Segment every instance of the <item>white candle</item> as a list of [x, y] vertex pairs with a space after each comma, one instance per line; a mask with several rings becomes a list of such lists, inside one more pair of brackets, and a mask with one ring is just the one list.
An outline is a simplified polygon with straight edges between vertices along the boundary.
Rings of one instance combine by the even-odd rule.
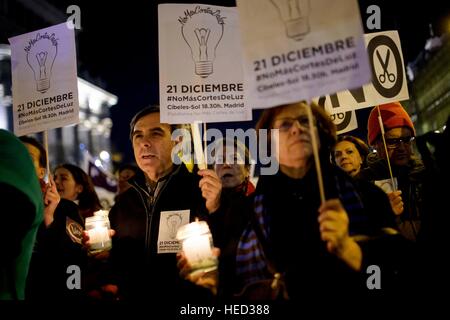
[[108, 217], [109, 213], [109, 211], [107, 210], [99, 210], [94, 212], [94, 216], [99, 216]]
[[107, 216], [99, 215], [94, 216], [86, 218], [85, 224], [86, 226], [86, 230], [89, 236], [90, 248], [91, 251], [96, 251], [109, 250], [112, 244], [109, 232], [109, 221]]
[[185, 254], [188, 260], [193, 262], [200, 261], [209, 257], [212, 255], [212, 252], [208, 235], [200, 235], [196, 236], [192, 236], [184, 240], [182, 246]]
[[186, 258], [193, 271], [208, 271], [216, 269], [218, 264], [217, 257], [214, 256], [212, 252], [212, 237], [207, 223], [203, 221], [195, 222], [183, 226], [179, 228], [177, 235], [178, 240], [182, 241], [182, 248], [186, 256]]

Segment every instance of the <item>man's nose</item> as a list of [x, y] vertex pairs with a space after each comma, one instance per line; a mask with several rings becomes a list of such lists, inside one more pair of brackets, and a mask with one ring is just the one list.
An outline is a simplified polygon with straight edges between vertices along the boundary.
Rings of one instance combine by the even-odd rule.
[[396, 146], [396, 150], [399, 150], [404, 151], [409, 147], [408, 143], [405, 142], [401, 140], [398, 143], [397, 148]]
[[143, 146], [147, 147], [151, 146], [152, 143], [150, 137], [146, 135], [145, 135], [141, 141]]

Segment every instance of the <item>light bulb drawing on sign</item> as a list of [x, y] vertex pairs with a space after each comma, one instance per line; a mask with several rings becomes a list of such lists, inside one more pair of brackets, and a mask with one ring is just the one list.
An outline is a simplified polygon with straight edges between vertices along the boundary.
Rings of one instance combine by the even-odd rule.
[[292, 39], [298, 41], [302, 40], [310, 31], [309, 19], [310, 7], [310, 0], [270, 0], [274, 6], [278, 9], [281, 19], [284, 23], [287, 37]]
[[27, 62], [34, 74], [34, 78], [36, 83], [36, 89], [38, 92], [45, 93], [50, 87], [50, 82], [52, 69], [57, 53], [58, 40], [53, 32], [50, 36], [48, 33], [43, 34], [37, 33], [36, 37], [29, 40], [28, 44], [24, 49], [27, 54]]
[[225, 18], [220, 15], [220, 10], [214, 10], [210, 8], [202, 8], [198, 6], [193, 10], [186, 10], [184, 13], [184, 17], [180, 17], [178, 20], [182, 25], [181, 32], [183, 37], [190, 49], [193, 60], [195, 64], [195, 74], [199, 75], [200, 77], [205, 78], [213, 73], [213, 64], [216, 54], [216, 50], [223, 36], [224, 28], [224, 20]]
[[167, 217], [167, 224], [169, 231], [169, 236], [171, 239], [175, 239], [178, 229], [180, 226], [182, 222], [182, 216], [179, 214], [172, 214]]

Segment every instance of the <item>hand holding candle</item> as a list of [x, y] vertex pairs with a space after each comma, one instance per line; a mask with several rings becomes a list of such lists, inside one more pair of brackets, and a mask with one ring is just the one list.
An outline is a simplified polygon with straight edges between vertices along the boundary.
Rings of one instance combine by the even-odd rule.
[[85, 224], [86, 232], [88, 233], [90, 246], [89, 249], [91, 253], [94, 253], [111, 249], [112, 243], [110, 233], [109, 231], [110, 227], [108, 216], [103, 214], [98, 214], [91, 217], [86, 218]]
[[218, 261], [217, 256], [213, 254], [212, 248], [213, 250], [212, 236], [206, 222], [202, 221], [197, 221], [180, 227], [177, 233], [177, 239], [182, 242], [182, 249], [187, 260], [192, 269], [191, 273], [204, 272], [208, 272], [217, 269]]

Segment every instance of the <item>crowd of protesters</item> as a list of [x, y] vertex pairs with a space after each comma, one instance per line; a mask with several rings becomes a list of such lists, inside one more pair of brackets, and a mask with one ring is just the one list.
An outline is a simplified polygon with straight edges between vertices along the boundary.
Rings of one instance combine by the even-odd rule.
[[[322, 108], [312, 103], [298, 102], [264, 110], [255, 129], [276, 130], [277, 136], [268, 134], [267, 147], [274, 142], [279, 170], [275, 175], [260, 176], [256, 188], [250, 181], [251, 156], [244, 142], [236, 140], [218, 143], [212, 168], [188, 170], [185, 164], [175, 164], [172, 149], [184, 141], [170, 139], [177, 126], [161, 123], [158, 106], [146, 107], [136, 114], [130, 125], [130, 137], [137, 166], [123, 166], [120, 171], [120, 190], [110, 211], [112, 250], [101, 254], [88, 254], [91, 239], [84, 230], [85, 219], [101, 208], [90, 177], [77, 165], [59, 164], [45, 182], [47, 154], [41, 144], [32, 137], [20, 137], [24, 148], [5, 133], [0, 136], [12, 142], [2, 144], [1, 153], [23, 157], [22, 176], [26, 174], [28, 180], [14, 178], [16, 160], [5, 162], [2, 154], [2, 197], [15, 197], [22, 208], [23, 219], [8, 214], [9, 234], [16, 244], [6, 248], [1, 264], [1, 273], [0, 294], [1, 299], [105, 300], [192, 301], [204, 303], [218, 301], [261, 301], [269, 299], [300, 301], [305, 294], [318, 298], [325, 292], [332, 296], [369, 294], [366, 269], [378, 265], [382, 275], [384, 292], [407, 294], [423, 289], [439, 268], [442, 259], [439, 252], [445, 248], [445, 211], [439, 209], [445, 197], [444, 183], [448, 177], [448, 130], [427, 142], [435, 144], [433, 153], [424, 142], [419, 146], [424, 159], [414, 152], [414, 140], [423, 141], [424, 137], [417, 137], [413, 122], [399, 102], [376, 106], [369, 115], [367, 144], [360, 138], [349, 136], [336, 137], [336, 127]], [[175, 247], [168, 249], [160, 245], [165, 235], [161, 224], [175, 212], [186, 223], [199, 219], [209, 223], [220, 267], [212, 272], [193, 275], [184, 253]], [[82, 271], [80, 288], [74, 290], [67, 285], [67, 266], [78, 265]], [[41, 185], [38, 200], [33, 187]]]

